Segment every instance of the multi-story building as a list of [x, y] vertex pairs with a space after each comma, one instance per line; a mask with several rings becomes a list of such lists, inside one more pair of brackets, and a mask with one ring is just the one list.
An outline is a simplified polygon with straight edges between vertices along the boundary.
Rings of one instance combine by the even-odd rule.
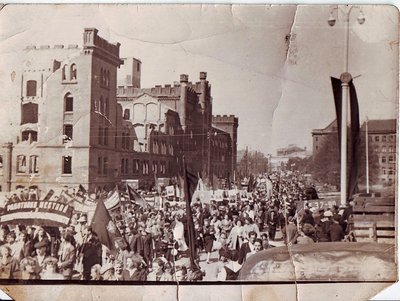
[[[184, 155], [187, 163], [192, 171], [199, 174], [203, 179], [209, 179], [210, 183], [216, 178], [229, 178], [235, 167], [234, 158], [236, 153], [238, 118], [234, 116], [212, 116], [212, 107], [211, 86], [207, 80], [207, 72], [200, 72], [200, 81], [193, 84], [189, 80], [188, 75], [182, 73], [179, 83], [160, 85], [150, 88], [139, 89], [130, 83], [118, 87], [117, 98], [123, 109], [125, 118], [132, 122], [138, 137], [140, 151], [154, 155], [154, 150], [158, 150], [157, 145], [165, 145], [166, 155], [172, 157], [172, 161]], [[127, 78], [134, 78], [129, 74]], [[176, 167], [172, 173], [176, 173]]]
[[[368, 142], [369, 153], [375, 154], [378, 161], [378, 167], [379, 173], [377, 177], [381, 183], [385, 183], [389, 184], [395, 182], [396, 151], [396, 143], [397, 127], [395, 119], [389, 119], [385, 120], [369, 120], [366, 125], [366, 121], [362, 124], [360, 133], [361, 139], [365, 141], [367, 127], [366, 126], [368, 124]], [[329, 124], [325, 129], [315, 129], [312, 131], [313, 143], [313, 155], [317, 154], [321, 149], [321, 148], [328, 139], [337, 139], [337, 125], [335, 120]]]
[[361, 128], [363, 136], [365, 136], [368, 129], [368, 146], [370, 150], [377, 155], [379, 163], [379, 180], [384, 183], [394, 183], [395, 179], [396, 161], [396, 119], [391, 119], [387, 120], [370, 120], [366, 123], [365, 121]]
[[66, 185], [72, 187], [82, 185], [91, 192], [98, 190], [110, 190], [121, 181], [131, 179], [142, 180], [145, 184], [154, 183], [154, 178], [169, 178], [180, 173], [182, 154], [193, 171], [225, 177], [232, 169], [232, 143], [230, 134], [211, 126], [211, 87], [206, 79], [206, 73], [201, 73], [199, 83], [189, 83], [187, 75], [181, 75], [180, 83], [174, 86], [156, 87], [149, 89], [140, 89], [141, 62], [136, 59], [121, 59], [119, 55], [120, 45], [108, 42], [99, 36], [96, 28], [85, 28], [83, 36], [83, 45], [26, 47], [24, 55], [24, 64], [21, 71], [14, 74], [19, 88], [19, 109], [14, 113], [16, 122], [6, 131], [10, 134], [7, 140], [1, 141], [0, 156], [0, 174], [1, 190], [10, 191], [20, 188], [38, 188], [43, 191]]
[[100, 37], [97, 30], [93, 28], [84, 29], [82, 49], [75, 45], [42, 46], [38, 47], [32, 46], [26, 49], [24, 66], [20, 78], [20, 88], [21, 116], [19, 124], [19, 134], [14, 141], [4, 146], [2, 156], [3, 162], [2, 189], [7, 191], [23, 186], [36, 186], [45, 191], [60, 184], [72, 186], [82, 184], [91, 190], [106, 189], [122, 176], [119, 164], [120, 157], [130, 157], [126, 152], [133, 153], [133, 147], [129, 144], [124, 145], [122, 138], [124, 134], [133, 139], [135, 135], [133, 127], [122, 119], [122, 111], [116, 100], [117, 68], [123, 63], [119, 56], [120, 43], [112, 44]]

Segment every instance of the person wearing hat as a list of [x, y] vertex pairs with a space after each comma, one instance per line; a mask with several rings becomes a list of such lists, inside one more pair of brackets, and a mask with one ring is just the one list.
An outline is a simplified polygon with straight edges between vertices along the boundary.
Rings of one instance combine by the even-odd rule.
[[57, 265], [58, 261], [57, 258], [53, 257], [47, 257], [43, 262], [43, 269], [41, 273], [40, 274], [40, 278], [43, 280], [64, 280], [64, 276], [61, 274], [57, 272]]
[[296, 243], [297, 237], [298, 236], [297, 227], [295, 224], [295, 217], [293, 216], [289, 216], [287, 220], [288, 222], [286, 226], [282, 229], [282, 233], [284, 240], [287, 245], [291, 245]]
[[[42, 242], [46, 244], [46, 255], [49, 256], [50, 254], [50, 238], [48, 234], [43, 228], [39, 226], [36, 230], [33, 241], [34, 246], [37, 243]], [[31, 254], [34, 256], [37, 254]]]
[[331, 211], [329, 210], [328, 210], [324, 212], [323, 216], [320, 221], [320, 222], [316, 227], [316, 233], [317, 241], [320, 242], [329, 242], [330, 240], [330, 235], [329, 230], [330, 226], [332, 223], [331, 219], [333, 215]]
[[39, 274], [42, 272], [43, 268], [44, 260], [49, 257], [46, 253], [47, 251], [48, 245], [46, 241], [44, 240], [41, 241], [36, 243], [34, 246], [36, 252], [36, 256], [32, 257], [36, 260], [37, 264], [36, 269], [36, 273]]
[[82, 274], [84, 280], [90, 280], [91, 267], [96, 264], [101, 264], [102, 260], [102, 245], [99, 240], [96, 234], [91, 227], [87, 227], [84, 234], [84, 242], [81, 248], [82, 260], [83, 273]]

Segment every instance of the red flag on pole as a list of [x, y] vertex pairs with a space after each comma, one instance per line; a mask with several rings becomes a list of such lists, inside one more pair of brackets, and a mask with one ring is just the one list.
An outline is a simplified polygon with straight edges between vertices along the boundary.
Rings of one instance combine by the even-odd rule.
[[140, 194], [136, 192], [133, 188], [128, 185], [127, 184], [127, 189], [129, 200], [132, 201], [138, 205], [144, 208], [147, 208], [148, 206], [147, 202], [144, 200]]
[[104, 204], [103, 200], [98, 200], [96, 208], [93, 217], [92, 221], [91, 226], [93, 230], [97, 235], [101, 243], [107, 247], [111, 250], [115, 250], [114, 241], [117, 238], [122, 238], [122, 236], [112, 219], [109, 213]]

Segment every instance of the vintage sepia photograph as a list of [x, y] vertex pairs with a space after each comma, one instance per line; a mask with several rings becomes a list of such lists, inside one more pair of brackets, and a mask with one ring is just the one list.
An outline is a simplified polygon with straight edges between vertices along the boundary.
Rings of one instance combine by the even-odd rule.
[[0, 199], [0, 282], [14, 300], [29, 300], [26, 295], [18, 297], [17, 285], [73, 286], [126, 285], [143, 287], [148, 292], [162, 285], [172, 289], [174, 300], [192, 300], [193, 296], [174, 296], [176, 286], [201, 285], [200, 289], [223, 290], [217, 284], [231, 285], [223, 296], [231, 300], [263, 300], [253, 295], [229, 297], [239, 287], [248, 285], [290, 285], [288, 298], [280, 287], [272, 300], [321, 300], [321, 295], [299, 297], [299, 286], [335, 285], [344, 299], [367, 300], [397, 280], [396, 222], [399, 58], [399, 12], [393, 5], [215, 5], [185, 4], [156, 5], [134, 4], [9, 4], [0, 9]]

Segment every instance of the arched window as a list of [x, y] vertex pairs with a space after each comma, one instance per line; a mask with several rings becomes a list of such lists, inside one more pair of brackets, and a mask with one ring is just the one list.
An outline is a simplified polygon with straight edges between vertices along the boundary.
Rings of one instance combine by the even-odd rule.
[[129, 120], [130, 118], [130, 109], [126, 109], [125, 108], [123, 117], [125, 120]]
[[73, 96], [69, 93], [67, 93], [64, 98], [65, 104], [64, 109], [65, 107], [65, 111], [63, 112], [73, 112]]
[[37, 82], [34, 80], [28, 80], [26, 84], [26, 96], [29, 97], [33, 97], [37, 95]]
[[72, 64], [70, 68], [70, 80], [76, 80], [77, 78], [77, 69], [75, 64]]
[[106, 72], [106, 86], [108, 87], [110, 84], [110, 74], [109, 70], [107, 71]]

